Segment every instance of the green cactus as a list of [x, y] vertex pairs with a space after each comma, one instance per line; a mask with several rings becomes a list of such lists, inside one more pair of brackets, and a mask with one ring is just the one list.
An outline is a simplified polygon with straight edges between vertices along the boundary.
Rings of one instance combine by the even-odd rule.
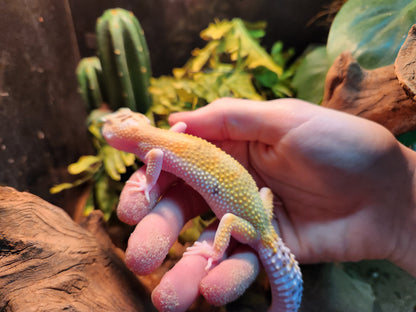
[[97, 21], [96, 28], [99, 57], [102, 65], [104, 77], [104, 81], [108, 94], [110, 107], [114, 110], [123, 106], [142, 113], [146, 113], [151, 104], [151, 98], [148, 90], [150, 83], [151, 71], [149, 54], [143, 31], [139, 22], [132, 13], [123, 9], [108, 9]]
[[100, 107], [101, 103], [106, 102], [104, 94], [103, 79], [101, 64], [98, 57], [89, 57], [87, 58], [83, 58], [78, 65], [76, 70], [76, 74], [78, 82], [79, 90], [83, 99], [86, 104], [89, 112]]

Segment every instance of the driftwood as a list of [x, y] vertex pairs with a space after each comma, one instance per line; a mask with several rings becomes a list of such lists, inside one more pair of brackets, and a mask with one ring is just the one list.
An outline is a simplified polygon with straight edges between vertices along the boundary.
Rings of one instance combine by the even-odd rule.
[[148, 299], [149, 295], [135, 277], [126, 267], [100, 224], [101, 216], [95, 215], [85, 224], [96, 233], [90, 232], [73, 222], [64, 211], [29, 193], [22, 193], [8, 187], [0, 187], [0, 311], [155, 311]]
[[416, 85], [415, 81], [416, 63], [416, 24], [411, 29], [405, 42], [401, 48], [396, 59], [395, 64], [371, 70], [365, 70], [358, 64], [349, 52], [344, 52], [335, 60], [327, 74], [325, 85], [325, 92], [322, 106], [336, 109], [372, 120], [388, 128], [393, 134], [398, 135], [416, 129], [416, 102], [415, 95]]

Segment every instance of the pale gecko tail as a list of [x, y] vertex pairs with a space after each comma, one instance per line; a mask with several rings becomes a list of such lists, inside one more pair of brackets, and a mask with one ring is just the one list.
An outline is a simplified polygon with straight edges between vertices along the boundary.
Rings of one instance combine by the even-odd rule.
[[259, 256], [269, 278], [272, 294], [272, 304], [268, 312], [294, 312], [298, 311], [301, 301], [303, 288], [301, 271], [293, 255], [280, 238], [275, 243], [276, 253], [273, 249], [265, 247], [261, 243], [258, 251]]

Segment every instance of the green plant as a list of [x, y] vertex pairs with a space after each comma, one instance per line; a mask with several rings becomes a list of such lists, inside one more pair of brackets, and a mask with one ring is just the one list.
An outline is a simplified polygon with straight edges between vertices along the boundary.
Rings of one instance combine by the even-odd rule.
[[151, 69], [148, 49], [143, 30], [139, 22], [132, 13], [123, 9], [111, 9], [104, 12], [104, 14], [97, 20], [96, 29], [98, 48], [98, 55], [102, 66], [105, 88], [108, 95], [108, 102], [111, 109], [115, 110], [121, 107], [129, 107], [131, 110], [146, 113], [151, 104], [151, 98], [148, 89], [150, 84], [149, 80], [151, 76]]
[[71, 183], [62, 183], [51, 188], [50, 192], [54, 193], [92, 181], [92, 191], [85, 210], [86, 214], [96, 207], [102, 210], [105, 218], [109, 219], [118, 200], [118, 196], [122, 188], [121, 175], [126, 172], [128, 167], [135, 167], [135, 156], [117, 150], [109, 146], [102, 137], [100, 132], [101, 118], [106, 114], [121, 107], [128, 107], [135, 111], [146, 113], [151, 103], [149, 88], [151, 72], [149, 54], [144, 34], [139, 22], [131, 12], [119, 8], [107, 10], [97, 21], [96, 27], [99, 57], [93, 57], [83, 58], [77, 66], [76, 72], [80, 93], [90, 113], [87, 123], [97, 154], [80, 157], [78, 161], [68, 166], [69, 173], [80, 176], [80, 178]]
[[260, 40], [265, 34], [265, 22], [247, 23], [237, 18], [232, 20], [215, 21], [201, 32], [201, 37], [208, 42], [203, 48], [192, 50], [192, 56], [182, 68], [174, 68], [172, 76], [163, 76], [159, 78], [152, 78], [150, 90], [153, 96], [153, 104], [149, 110], [155, 115], [158, 126], [167, 126], [167, 116], [173, 112], [194, 109], [222, 97], [236, 97], [257, 100], [261, 100], [292, 96], [294, 95], [291, 80], [296, 68], [296, 64], [288, 66], [288, 62], [295, 52], [291, 49], [285, 51], [281, 42], [274, 43], [270, 55], [260, 44]]
[[[152, 119], [155, 115], [158, 126], [167, 127], [167, 115], [176, 111], [195, 109], [221, 97], [227, 96], [261, 100], [294, 95], [293, 89], [290, 84], [296, 66], [287, 66], [289, 60], [295, 52], [291, 49], [284, 51], [282, 42], [278, 42], [272, 47], [270, 55], [260, 44], [260, 40], [265, 34], [265, 22], [247, 23], [239, 19], [217, 21], [201, 32], [201, 37], [209, 42], [204, 48], [193, 50], [193, 55], [184, 66], [173, 70], [173, 75], [149, 79], [151, 74], [147, 48], [142, 30], [138, 22], [131, 13], [121, 9], [112, 9], [106, 11], [97, 21], [98, 57], [84, 58], [77, 67], [77, 74], [80, 92], [90, 111], [88, 126], [97, 154], [82, 157], [75, 163], [68, 166], [69, 173], [81, 176], [72, 183], [63, 183], [52, 188], [50, 192], [56, 192], [88, 182], [92, 182], [92, 190], [85, 212], [98, 208], [104, 212], [105, 218], [109, 219], [114, 210], [123, 184], [122, 177], [129, 167], [136, 168], [134, 155], [120, 152], [107, 145], [100, 132], [100, 119], [107, 114], [123, 105], [146, 114]], [[152, 97], [153, 104], [149, 107], [149, 90]]]
[[90, 111], [101, 106], [105, 98], [103, 94], [104, 90], [104, 86], [102, 70], [101, 64], [98, 57], [93, 57], [83, 58], [79, 63], [76, 70], [76, 74], [77, 78], [79, 91], [83, 99], [87, 106], [87, 110]]

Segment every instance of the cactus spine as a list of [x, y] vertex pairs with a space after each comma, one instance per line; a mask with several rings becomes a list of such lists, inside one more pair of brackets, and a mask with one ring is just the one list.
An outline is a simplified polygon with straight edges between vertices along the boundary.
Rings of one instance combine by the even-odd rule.
[[139, 22], [132, 13], [123, 9], [109, 9], [97, 20], [96, 29], [98, 45], [98, 53], [102, 66], [104, 78], [104, 83], [108, 94], [110, 107], [114, 110], [123, 106], [142, 113], [146, 113], [151, 104], [151, 98], [148, 90], [150, 83], [151, 71], [148, 48], [144, 37], [144, 33]]
[[98, 108], [105, 100], [103, 85], [103, 78], [101, 64], [98, 57], [88, 57], [81, 60], [77, 67], [76, 72], [78, 82], [79, 90], [83, 99], [87, 106], [88, 111]]

